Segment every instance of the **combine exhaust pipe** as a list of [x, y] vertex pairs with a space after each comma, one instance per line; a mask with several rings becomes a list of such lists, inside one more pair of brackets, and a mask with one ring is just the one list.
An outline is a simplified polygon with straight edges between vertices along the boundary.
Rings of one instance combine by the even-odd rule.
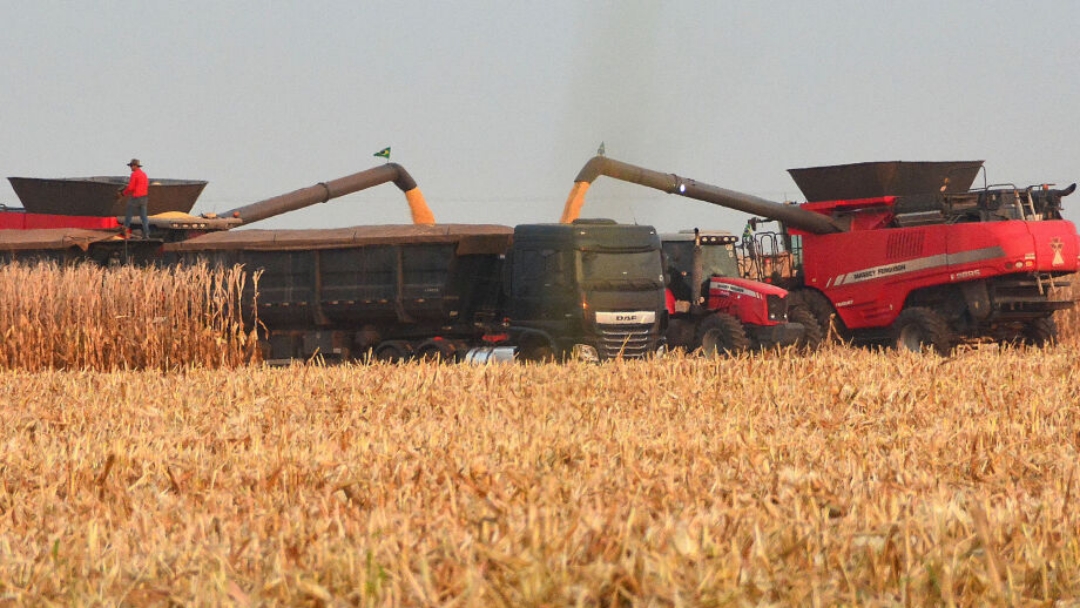
[[435, 219], [415, 181], [403, 167], [396, 163], [388, 163], [383, 165], [328, 182], [321, 182], [315, 185], [237, 208], [225, 213], [226, 217], [238, 218], [245, 225], [323, 202], [392, 181], [399, 188], [405, 193], [414, 224], [435, 224]]
[[567, 200], [560, 222], [569, 224], [580, 215], [586, 193], [594, 180], [601, 175], [733, 209], [779, 221], [791, 227], [815, 234], [825, 234], [843, 232], [847, 230], [844, 226], [827, 216], [792, 205], [777, 203], [751, 195], [721, 188], [676, 175], [654, 171], [602, 156], [595, 156], [586, 163], [575, 179], [575, 183]]

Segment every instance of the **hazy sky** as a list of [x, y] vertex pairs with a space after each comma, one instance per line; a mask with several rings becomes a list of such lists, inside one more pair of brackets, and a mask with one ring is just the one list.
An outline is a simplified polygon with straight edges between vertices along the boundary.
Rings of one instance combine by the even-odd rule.
[[[386, 146], [416, 180], [440, 222], [517, 223], [556, 221], [578, 171], [604, 141], [609, 157], [775, 200], [804, 200], [786, 172], [788, 168], [879, 160], [985, 160], [989, 181], [1021, 184], [1080, 182], [1080, 1], [1039, 2], [627, 1], [466, 2], [342, 1], [30, 2], [0, 1], [0, 176], [42, 177], [124, 175], [129, 158], [140, 157], [151, 177], [209, 180], [195, 212], [221, 211], [378, 165], [374, 153]], [[588, 195], [584, 215], [653, 224], [665, 231], [698, 227], [740, 231], [746, 217], [736, 212], [599, 178]], [[257, 225], [268, 228], [404, 223], [410, 220], [402, 193], [389, 184]], [[1065, 200], [1067, 217], [1080, 220], [1079, 194]], [[18, 205], [17, 197], [3, 179], [0, 203]]]

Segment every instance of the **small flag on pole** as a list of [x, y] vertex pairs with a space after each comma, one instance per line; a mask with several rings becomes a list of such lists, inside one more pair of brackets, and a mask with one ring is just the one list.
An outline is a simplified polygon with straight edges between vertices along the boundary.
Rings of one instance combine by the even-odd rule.
[[391, 153], [391, 147], [387, 147], [372, 155], [376, 157], [381, 157], [389, 160]]

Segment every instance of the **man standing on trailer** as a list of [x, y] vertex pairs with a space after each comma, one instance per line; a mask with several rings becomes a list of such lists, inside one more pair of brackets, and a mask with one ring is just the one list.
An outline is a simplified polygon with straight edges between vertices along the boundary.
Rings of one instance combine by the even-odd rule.
[[123, 225], [125, 238], [129, 237], [131, 233], [130, 228], [135, 207], [139, 208], [143, 237], [149, 240], [148, 199], [148, 192], [149, 182], [147, 176], [141, 167], [141, 162], [136, 158], [132, 158], [128, 165], [131, 169], [131, 174], [127, 186], [119, 191], [119, 197], [128, 197], [126, 217]]

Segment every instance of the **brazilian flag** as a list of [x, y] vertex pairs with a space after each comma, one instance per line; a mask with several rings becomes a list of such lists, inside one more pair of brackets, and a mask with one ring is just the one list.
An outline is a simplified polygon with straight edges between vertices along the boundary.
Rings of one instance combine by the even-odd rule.
[[391, 153], [391, 147], [387, 147], [372, 155], [376, 157], [381, 157], [389, 160]]

